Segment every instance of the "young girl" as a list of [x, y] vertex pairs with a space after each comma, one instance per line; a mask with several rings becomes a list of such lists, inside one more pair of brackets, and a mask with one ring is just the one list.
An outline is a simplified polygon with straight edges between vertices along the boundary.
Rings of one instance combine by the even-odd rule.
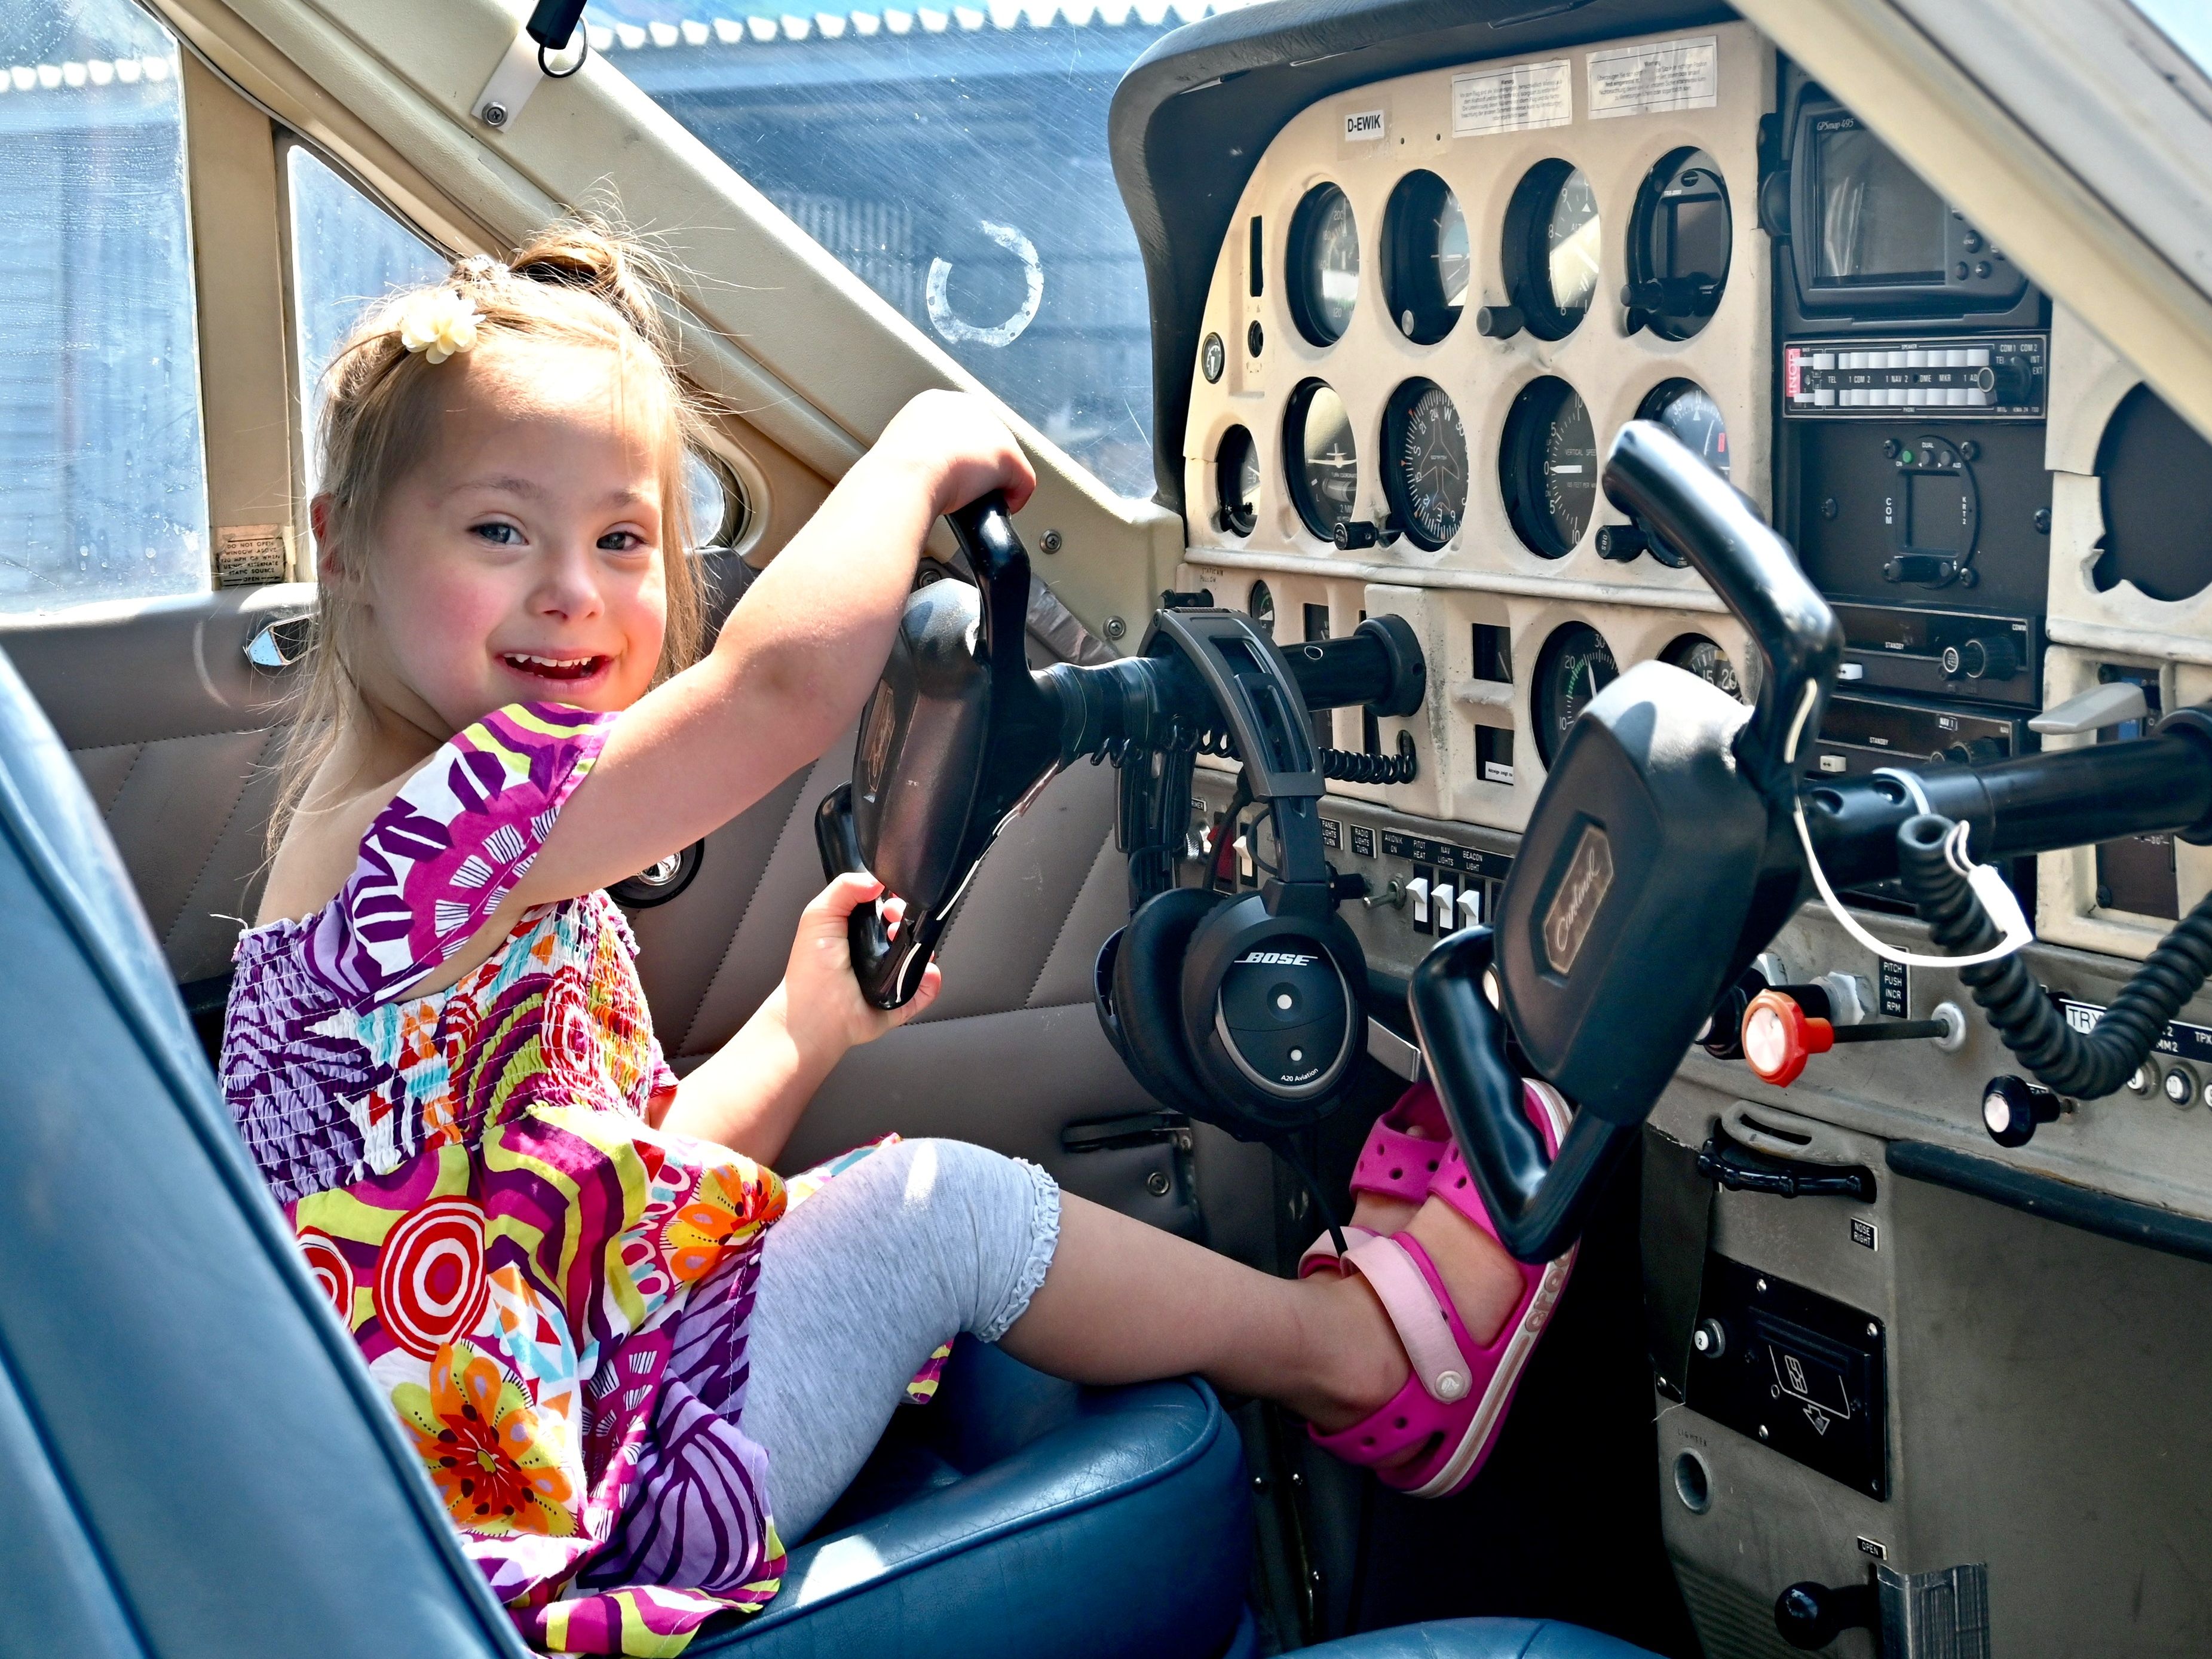
[[[781, 986], [724, 1049], [680, 1081], [662, 1059], [633, 969], [634, 941], [604, 887], [727, 822], [848, 730], [877, 678], [933, 519], [995, 488], [1018, 509], [1035, 481], [1012, 437], [979, 400], [933, 392], [909, 404], [753, 586], [706, 654], [678, 469], [702, 418], [673, 362], [650, 266], [603, 228], [569, 222], [501, 265], [474, 258], [368, 320], [335, 363], [320, 436], [318, 641], [295, 771], [258, 924], [240, 939], [221, 1077], [244, 1139], [475, 1559], [529, 1639], [555, 1651], [672, 1653], [711, 1614], [760, 1608], [776, 1590], [786, 1538], [812, 1528], [856, 1472], [932, 1351], [962, 1330], [1059, 1376], [1103, 1385], [1194, 1372], [1303, 1413], [1320, 1443], [1404, 1489], [1435, 1495], [1465, 1486], [1484, 1458], [1568, 1266], [1523, 1269], [1503, 1252], [1432, 1104], [1376, 1132], [1356, 1183], [1366, 1194], [1346, 1263], [1317, 1249], [1296, 1281], [1274, 1279], [1059, 1191], [1042, 1170], [958, 1142], [903, 1141], [863, 1158], [791, 1210], [770, 1163], [837, 1059], [929, 1005], [937, 975], [897, 1014], [866, 1006], [850, 973], [845, 918], [880, 890], [844, 877], [806, 907]], [[1564, 1113], [1532, 1089], [1529, 1112], [1554, 1146]]]

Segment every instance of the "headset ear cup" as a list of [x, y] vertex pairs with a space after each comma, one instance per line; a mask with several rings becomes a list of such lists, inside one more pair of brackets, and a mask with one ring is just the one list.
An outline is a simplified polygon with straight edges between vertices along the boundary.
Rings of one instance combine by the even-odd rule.
[[[1195, 929], [1186, 950], [1178, 1001], [1186, 1050], [1199, 1082], [1235, 1121], [1215, 1120], [1243, 1139], [1261, 1139], [1316, 1122], [1335, 1110], [1346, 1080], [1365, 1042], [1365, 959], [1356, 938], [1340, 915], [1317, 920], [1270, 915], [1261, 895], [1250, 894], [1215, 912]], [[1278, 1094], [1238, 1070], [1214, 1025], [1219, 989], [1238, 957], [1269, 941], [1321, 947], [1340, 981], [1346, 1022], [1339, 1057], [1345, 1069], [1321, 1091], [1305, 1097]]]
[[1139, 1082], [1170, 1108], [1210, 1121], [1215, 1117], [1208, 1089], [1200, 1082], [1182, 1046], [1181, 1002], [1182, 969], [1192, 933], [1224, 901], [1224, 896], [1201, 889], [1174, 889], [1154, 896], [1141, 905], [1125, 930], [1112, 971], [1112, 1004], [1125, 1057]]
[[1127, 930], [1127, 925], [1111, 933], [1101, 946], [1094, 964], [1094, 1008], [1105, 1036], [1126, 1066], [1134, 1066], [1121, 1024], [1114, 988], [1116, 967]]

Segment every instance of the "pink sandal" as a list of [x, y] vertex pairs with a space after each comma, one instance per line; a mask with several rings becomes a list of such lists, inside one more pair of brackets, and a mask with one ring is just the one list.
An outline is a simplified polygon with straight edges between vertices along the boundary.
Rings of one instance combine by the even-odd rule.
[[[1374, 1125], [1359, 1155], [1350, 1184], [1352, 1191], [1397, 1199], [1418, 1206], [1425, 1199], [1452, 1138], [1438, 1097], [1429, 1083], [1421, 1083], [1407, 1091]], [[1322, 1271], [1342, 1270], [1333, 1238], [1326, 1231], [1306, 1250], [1298, 1263], [1297, 1276], [1304, 1279]], [[1370, 1229], [1346, 1224], [1342, 1230], [1348, 1247], [1381, 1237]], [[1407, 1132], [1416, 1127], [1429, 1131], [1427, 1139]]]
[[[1572, 1269], [1575, 1249], [1541, 1267], [1517, 1263], [1525, 1287], [1513, 1313], [1488, 1346], [1476, 1344], [1463, 1326], [1431, 1257], [1407, 1235], [1369, 1236], [1348, 1245], [1345, 1260], [1365, 1277], [1401, 1338], [1413, 1373], [1395, 1399], [1368, 1418], [1332, 1435], [1308, 1429], [1316, 1444], [1354, 1465], [1375, 1467], [1421, 1448], [1421, 1455], [1393, 1468], [1376, 1468], [1382, 1483], [1420, 1498], [1443, 1497], [1464, 1489], [1483, 1466], [1508, 1411], [1520, 1377]], [[1430, 1190], [1494, 1238], [1497, 1233], [1455, 1144], [1449, 1144]], [[1569, 1119], [1564, 1099], [1549, 1085], [1531, 1080], [1524, 1085], [1525, 1109], [1554, 1154]]]

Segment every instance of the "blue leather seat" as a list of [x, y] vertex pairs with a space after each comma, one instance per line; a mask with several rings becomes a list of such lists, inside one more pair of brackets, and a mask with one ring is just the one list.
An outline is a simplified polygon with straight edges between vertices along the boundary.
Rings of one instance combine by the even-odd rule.
[[1300, 1650], [1310, 1659], [1655, 1659], [1648, 1651], [1601, 1633], [1552, 1620], [1488, 1618], [1438, 1621], [1374, 1631]]
[[[0, 1655], [247, 1659], [521, 1656], [512, 1626], [457, 1545], [428, 1481], [241, 1149], [143, 915], [76, 769], [11, 667], [0, 660]], [[825, 1535], [794, 1552], [786, 1594], [757, 1621], [704, 1634], [692, 1651], [865, 1656], [911, 1652], [1218, 1655], [1231, 1638], [1243, 1594], [1250, 1534], [1242, 1455], [1212, 1393], [1194, 1382], [1095, 1393], [1048, 1382], [988, 1350], [961, 1354], [933, 1407], [907, 1413]]]

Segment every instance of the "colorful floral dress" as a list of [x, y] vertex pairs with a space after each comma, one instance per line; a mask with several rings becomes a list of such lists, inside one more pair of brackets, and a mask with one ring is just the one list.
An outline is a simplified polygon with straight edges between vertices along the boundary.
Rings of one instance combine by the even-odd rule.
[[355, 873], [320, 913], [247, 931], [239, 943], [221, 1067], [223, 1088], [246, 1143], [292, 1224], [310, 1266], [402, 1421], [472, 1558], [531, 1642], [557, 1652], [677, 1653], [708, 1616], [761, 1607], [777, 1589], [785, 1557], [768, 1505], [766, 1457], [738, 1426], [747, 1375], [746, 1336], [764, 1230], [785, 1211], [785, 1190], [775, 1174], [725, 1148], [649, 1127], [647, 1113], [677, 1083], [653, 1036], [626, 922], [604, 892], [526, 909], [494, 956], [446, 991], [401, 994], [460, 951], [522, 877], [616, 718], [544, 704], [505, 708], [459, 734], [408, 781], [365, 836]]

